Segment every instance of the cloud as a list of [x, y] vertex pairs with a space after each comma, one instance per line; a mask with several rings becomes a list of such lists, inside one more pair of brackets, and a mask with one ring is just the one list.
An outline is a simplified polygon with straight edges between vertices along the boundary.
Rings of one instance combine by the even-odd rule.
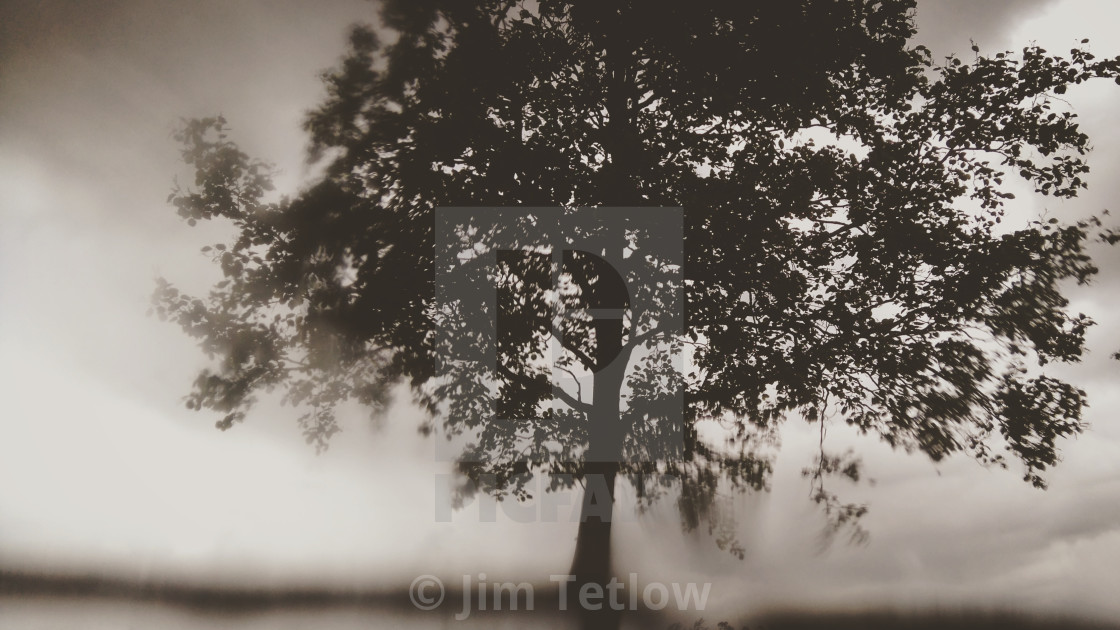
[[976, 42], [983, 51], [993, 52], [1009, 46], [1021, 46], [1023, 42], [1012, 41], [1011, 34], [1015, 26], [1049, 6], [1057, 4], [1059, 0], [921, 0], [917, 7], [918, 41], [930, 48], [936, 60], [951, 53], [965, 54], [969, 52], [970, 40]]

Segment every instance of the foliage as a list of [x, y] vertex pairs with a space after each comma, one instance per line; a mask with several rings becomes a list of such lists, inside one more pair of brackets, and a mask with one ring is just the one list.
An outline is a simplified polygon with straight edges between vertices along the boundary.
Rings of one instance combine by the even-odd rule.
[[[1043, 373], [1048, 363], [1080, 360], [1090, 318], [1070, 311], [1063, 286], [1087, 282], [1096, 271], [1085, 249], [1101, 226], [1096, 219], [1065, 225], [1052, 218], [1013, 229], [1001, 225], [1017, 177], [1043, 196], [1073, 197], [1086, 186], [1088, 138], [1060, 97], [1071, 85], [1120, 74], [1120, 59], [1098, 60], [1083, 47], [1057, 57], [1033, 45], [1014, 53], [935, 62], [923, 46], [911, 46], [913, 0], [628, 2], [386, 0], [380, 28], [354, 27], [345, 59], [324, 77], [329, 95], [306, 119], [312, 159], [326, 161], [326, 175], [291, 199], [271, 200], [269, 170], [229, 141], [223, 118], [187, 121], [179, 137], [195, 183], [170, 198], [187, 222], [221, 218], [234, 226], [235, 240], [205, 249], [225, 275], [206, 298], [189, 298], [162, 280], [155, 299], [158, 310], [196, 336], [217, 365], [198, 378], [187, 405], [223, 411], [222, 429], [242, 419], [256, 392], [280, 388], [289, 402], [309, 409], [301, 420], [308, 441], [322, 448], [338, 428], [331, 410], [349, 398], [383, 410], [389, 385], [404, 380], [438, 425], [448, 420], [439, 412], [454, 392], [434, 387], [433, 210], [442, 206], [667, 206], [684, 208], [685, 338], [692, 356], [686, 384], [686, 448], [677, 458], [623, 470], [647, 497], [659, 496], [653, 470], [680, 482], [684, 521], [694, 527], [723, 487], [765, 487], [777, 427], [793, 414], [817, 423], [836, 417], [895, 446], [939, 460], [962, 451], [986, 464], [1005, 465], [1005, 451], [1024, 464], [1024, 478], [1038, 487], [1057, 458], [1057, 440], [1083, 431], [1084, 391]], [[545, 458], [527, 463], [504, 457], [490, 463], [508, 483], [527, 472], [574, 472], [562, 461]], [[722, 426], [714, 443], [703, 426]], [[819, 473], [831, 468], [822, 447]], [[841, 515], [860, 507], [834, 505]]]

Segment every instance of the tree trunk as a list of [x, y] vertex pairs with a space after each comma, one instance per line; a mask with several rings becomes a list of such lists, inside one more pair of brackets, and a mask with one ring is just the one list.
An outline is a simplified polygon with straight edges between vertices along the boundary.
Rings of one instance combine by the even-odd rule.
[[[593, 397], [590, 424], [589, 446], [584, 467], [584, 489], [574, 557], [570, 574], [576, 577], [567, 603], [579, 612], [582, 630], [616, 630], [619, 626], [622, 612], [612, 609], [607, 586], [614, 576], [611, 558], [611, 537], [616, 483], [626, 433], [620, 413], [621, 389], [630, 352], [622, 343], [624, 324], [623, 319], [597, 319], [593, 324], [597, 338], [596, 357], [598, 368], [594, 375]], [[595, 600], [603, 604], [599, 611], [583, 609], [579, 597], [580, 589], [587, 584], [598, 584], [604, 596]]]
[[[600, 515], [607, 511], [612, 516], [617, 466], [612, 470], [589, 474], [585, 481], [586, 489], [583, 498], [571, 574], [577, 577], [577, 583], [593, 582], [598, 583], [609, 582], [612, 575], [612, 569], [610, 551], [611, 517], [603, 518]], [[596, 503], [605, 500], [607, 505]]]
[[[569, 588], [567, 603], [570, 609], [575, 609], [579, 614], [581, 630], [616, 630], [620, 623], [622, 613], [611, 608], [607, 587], [614, 575], [611, 559], [611, 539], [615, 485], [617, 474], [617, 464], [602, 466], [603, 471], [590, 474], [585, 477], [585, 489], [571, 573], [576, 578]], [[579, 598], [580, 590], [587, 584], [597, 584], [604, 596], [596, 599], [603, 607], [599, 610], [584, 609]], [[601, 516], [605, 512], [605, 519]]]
[[[621, 316], [617, 319], [597, 319], [593, 324], [596, 342], [594, 383], [588, 452], [584, 469], [584, 492], [571, 575], [575, 576], [575, 597], [584, 584], [597, 584], [605, 596], [597, 600], [603, 604], [599, 611], [586, 610], [575, 601], [583, 630], [617, 630], [621, 621], [621, 612], [612, 608], [607, 586], [614, 576], [611, 549], [611, 538], [616, 484], [627, 430], [620, 414], [621, 389], [632, 348], [622, 344], [626, 326]], [[601, 191], [601, 204], [622, 207], [642, 204], [642, 200], [634, 174], [637, 144], [631, 125], [626, 79], [627, 45], [619, 11], [615, 3], [606, 3], [607, 10], [605, 15], [608, 50], [607, 59], [609, 88], [604, 99], [610, 121], [601, 138], [612, 162], [605, 168], [605, 189]], [[630, 305], [630, 297], [624, 281], [610, 291], [600, 284], [597, 308], [624, 308]], [[613, 253], [620, 262], [627, 243], [623, 234], [618, 234]]]

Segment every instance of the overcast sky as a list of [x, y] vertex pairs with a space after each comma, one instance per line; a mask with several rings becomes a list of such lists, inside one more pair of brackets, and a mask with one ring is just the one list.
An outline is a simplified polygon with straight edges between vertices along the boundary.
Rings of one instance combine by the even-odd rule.
[[[109, 571], [125, 575], [374, 585], [406, 583], [419, 572], [451, 576], [482, 570], [521, 581], [567, 571], [574, 542], [574, 523], [482, 523], [471, 505], [451, 523], [436, 522], [433, 506], [444, 465], [435, 461], [432, 445], [416, 435], [417, 413], [401, 404], [378, 429], [354, 413], [329, 452], [317, 458], [303, 442], [290, 410], [265, 405], [235, 429], [220, 434], [211, 415], [187, 411], [180, 402], [203, 358], [176, 327], [144, 316], [157, 273], [199, 291], [216, 273], [197, 249], [215, 238], [211, 228], [187, 229], [164, 200], [180, 167], [171, 133], [180, 118], [224, 113], [247, 152], [275, 161], [284, 171], [281, 186], [292, 191], [308, 176], [302, 161], [301, 115], [323, 96], [317, 75], [342, 53], [348, 23], [372, 20], [373, 4], [357, 0], [311, 3], [295, 0], [171, 3], [135, 0], [78, 3], [51, 1], [0, 3], [0, 565], [14, 567]], [[818, 551], [819, 517], [797, 472], [812, 458], [813, 432], [791, 422], [770, 494], [738, 501], [740, 533], [749, 553], [742, 563], [722, 553], [707, 538], [682, 534], [671, 510], [623, 523], [616, 532], [619, 570], [641, 572], [643, 581], [714, 578], [713, 602], [759, 607], [782, 604], [1010, 605], [1120, 615], [1120, 406], [1120, 365], [1107, 356], [1120, 348], [1120, 257], [1104, 251], [1096, 285], [1076, 292], [1074, 305], [1097, 318], [1086, 363], [1061, 372], [1089, 390], [1091, 430], [1069, 445], [1046, 493], [1023, 484], [1017, 471], [989, 471], [961, 458], [936, 466], [833, 430], [837, 446], [850, 441], [864, 451], [875, 487], [852, 489], [848, 496], [870, 501], [870, 545]], [[925, 0], [919, 4], [920, 38], [937, 53], [970, 55], [970, 38], [987, 53], [1037, 42], [1059, 52], [1088, 36], [1098, 56], [1120, 54], [1120, 5], [1110, 0]], [[1120, 87], [1101, 81], [1068, 93], [1095, 145], [1088, 191], [1072, 203], [1019, 196], [1018, 216], [1078, 217], [1101, 211], [1120, 195]]]

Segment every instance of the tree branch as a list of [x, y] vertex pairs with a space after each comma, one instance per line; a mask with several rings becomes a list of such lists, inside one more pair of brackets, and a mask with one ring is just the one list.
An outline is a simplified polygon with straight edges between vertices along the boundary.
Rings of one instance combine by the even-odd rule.
[[665, 327], [658, 326], [648, 330], [645, 332], [638, 335], [634, 335], [627, 343], [625, 347], [634, 348], [647, 340], [669, 331]]
[[[568, 393], [560, 387], [553, 385], [552, 390], [555, 396], [574, 409], [586, 413], [590, 413], [592, 409], [591, 405], [580, 400]], [[506, 366], [499, 364], [497, 368], [499, 372], [514, 381], [518, 382], [527, 387], [538, 385], [531, 377], [512, 371]]]
[[592, 358], [568, 341], [566, 335], [562, 334], [562, 331], [554, 330], [554, 334], [557, 338], [563, 348], [569, 351], [589, 370], [595, 370], [597, 366], [596, 362]]

